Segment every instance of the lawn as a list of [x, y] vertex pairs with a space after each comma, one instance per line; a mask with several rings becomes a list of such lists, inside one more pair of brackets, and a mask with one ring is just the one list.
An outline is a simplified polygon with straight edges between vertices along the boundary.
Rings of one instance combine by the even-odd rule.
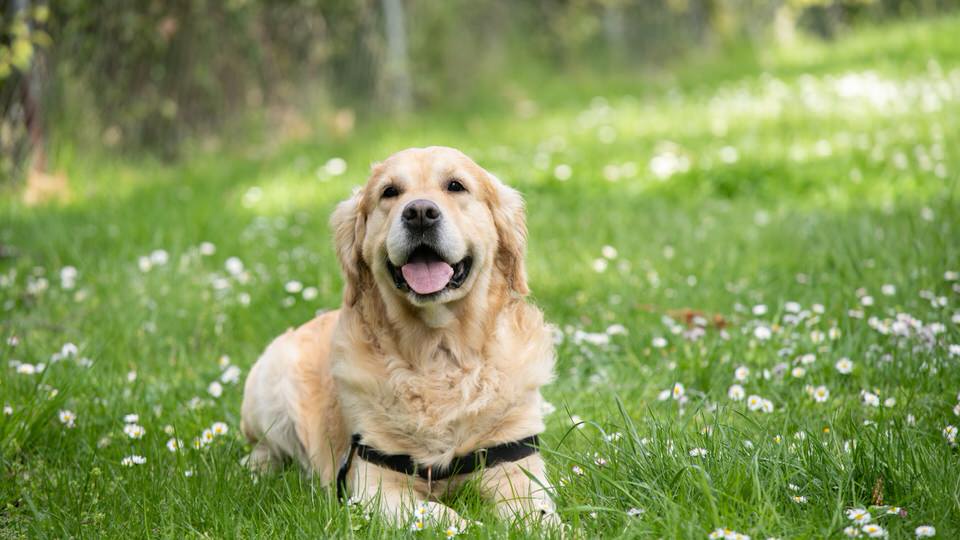
[[[237, 129], [219, 152], [198, 150], [177, 163], [109, 156], [107, 152], [60, 142], [55, 159], [72, 181], [69, 202], [27, 208], [8, 187], [0, 201], [0, 405], [0, 538], [39, 537], [442, 537], [442, 526], [415, 533], [390, 528], [356, 507], [345, 507], [293, 467], [278, 475], [253, 478], [238, 464], [247, 449], [238, 430], [242, 382], [250, 366], [271, 337], [339, 303], [341, 284], [326, 222], [334, 204], [364, 180], [370, 163], [404, 147], [438, 143], [458, 147], [526, 195], [530, 234], [528, 261], [533, 300], [557, 327], [557, 378], [544, 392], [555, 407], [543, 438], [562, 520], [571, 538], [702, 538], [721, 527], [759, 538], [844, 538], [849, 509], [865, 508], [890, 538], [912, 538], [920, 525], [935, 526], [938, 538], [960, 538], [960, 462], [955, 425], [960, 425], [960, 44], [960, 17], [863, 29], [830, 44], [810, 43], [687, 60], [668, 75], [545, 78], [523, 75], [474, 105], [364, 124], [347, 139], [317, 133], [300, 141], [249, 140]], [[461, 533], [466, 537], [528, 537], [528, 531], [501, 523], [470, 488], [449, 502], [462, 514], [484, 523]], [[219, 434], [193, 443], [217, 422]]]

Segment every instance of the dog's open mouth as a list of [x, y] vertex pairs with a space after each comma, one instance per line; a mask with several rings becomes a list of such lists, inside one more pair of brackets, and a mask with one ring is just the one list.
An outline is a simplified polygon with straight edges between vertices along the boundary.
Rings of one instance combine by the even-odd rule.
[[469, 274], [472, 262], [469, 256], [456, 263], [449, 263], [429, 246], [421, 245], [412, 252], [406, 262], [398, 268], [387, 259], [387, 266], [398, 289], [405, 291], [411, 291], [419, 295], [426, 296], [436, 294], [446, 289], [455, 289], [460, 287], [464, 282]]

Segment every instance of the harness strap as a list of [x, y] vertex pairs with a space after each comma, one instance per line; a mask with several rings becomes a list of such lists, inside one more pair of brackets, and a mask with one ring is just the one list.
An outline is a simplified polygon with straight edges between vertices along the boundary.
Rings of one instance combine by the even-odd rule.
[[518, 461], [539, 451], [539, 439], [536, 434], [520, 440], [480, 449], [468, 454], [454, 458], [448, 466], [441, 469], [434, 467], [424, 467], [418, 464], [408, 455], [385, 454], [372, 447], [360, 443], [361, 436], [354, 433], [349, 453], [339, 471], [337, 479], [337, 497], [344, 498], [346, 490], [346, 480], [354, 455], [363, 460], [391, 470], [409, 475], [415, 475], [430, 482], [449, 478], [456, 475], [473, 473], [484, 467], [492, 467], [501, 463]]

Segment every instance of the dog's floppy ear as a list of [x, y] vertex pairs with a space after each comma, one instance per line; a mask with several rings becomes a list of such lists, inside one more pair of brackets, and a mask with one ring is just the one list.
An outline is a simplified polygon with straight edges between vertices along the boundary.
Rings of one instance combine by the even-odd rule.
[[523, 198], [518, 191], [505, 185], [492, 174], [490, 176], [495, 187], [495, 194], [496, 200], [492, 202], [491, 209], [498, 236], [499, 243], [495, 261], [497, 268], [503, 273], [511, 290], [521, 296], [529, 294], [527, 283], [525, 265], [525, 253], [527, 233]]
[[348, 199], [338, 204], [331, 217], [330, 224], [334, 234], [334, 243], [337, 255], [345, 278], [344, 301], [346, 305], [351, 306], [356, 303], [365, 287], [365, 276], [369, 273], [363, 260], [361, 251], [365, 232], [365, 216], [361, 209], [363, 191], [357, 191]]

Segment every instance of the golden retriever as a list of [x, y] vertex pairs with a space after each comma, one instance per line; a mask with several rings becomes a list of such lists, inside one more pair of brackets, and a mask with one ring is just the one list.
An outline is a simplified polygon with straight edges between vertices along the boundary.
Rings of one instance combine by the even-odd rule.
[[[342, 306], [276, 338], [251, 369], [246, 382], [242, 408], [242, 431], [254, 447], [246, 461], [253, 470], [266, 470], [291, 457], [326, 485], [332, 484], [351, 450], [351, 435], [357, 434], [363, 444], [387, 455], [407, 455], [418, 467], [442, 469], [458, 456], [539, 434], [544, 430], [542, 388], [553, 377], [554, 353], [551, 334], [539, 310], [524, 299], [528, 292], [524, 261], [526, 231], [523, 198], [458, 150], [442, 147], [404, 149], [374, 167], [366, 186], [336, 208], [331, 219], [337, 255], [346, 280]], [[473, 478], [503, 517], [530, 516], [556, 520], [542, 456], [534, 452], [523, 458], [437, 481], [387, 468], [354, 456], [346, 473], [346, 490], [352, 498], [372, 507], [399, 526], [417, 511], [460, 526], [467, 522], [435, 499]]]

